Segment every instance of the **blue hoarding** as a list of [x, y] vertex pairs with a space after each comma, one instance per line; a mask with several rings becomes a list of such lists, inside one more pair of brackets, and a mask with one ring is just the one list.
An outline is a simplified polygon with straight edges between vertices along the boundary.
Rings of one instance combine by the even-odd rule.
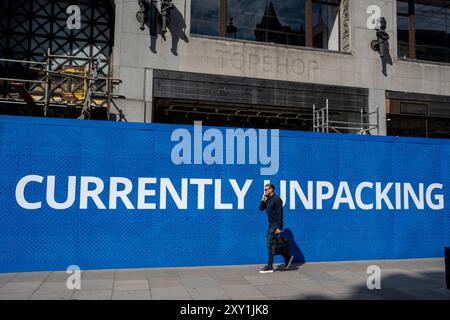
[[443, 257], [443, 246], [450, 245], [450, 216], [448, 212], [450, 167], [450, 141], [444, 140], [364, 136], [190, 126], [120, 123], [1, 116], [0, 121], [0, 272], [48, 270], [64, 270], [71, 265], [77, 265], [82, 269], [220, 265], [266, 263], [267, 215], [258, 209], [265, 182], [272, 181], [284, 202], [284, 225], [294, 253], [299, 260], [312, 261], [364, 260], [377, 259]]

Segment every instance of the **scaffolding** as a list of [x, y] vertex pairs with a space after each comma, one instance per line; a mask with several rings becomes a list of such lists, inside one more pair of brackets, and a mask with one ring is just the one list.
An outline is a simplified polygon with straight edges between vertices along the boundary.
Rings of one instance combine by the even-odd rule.
[[0, 63], [12, 64], [11, 69], [19, 70], [18, 74], [25, 75], [21, 78], [9, 77], [0, 77], [2, 89], [0, 96], [0, 104], [25, 105], [30, 108], [40, 108], [44, 117], [48, 116], [49, 107], [70, 107], [80, 109], [80, 119], [89, 119], [92, 108], [105, 107], [109, 116], [112, 107], [119, 115], [118, 121], [126, 121], [122, 111], [113, 99], [122, 99], [126, 97], [114, 93], [115, 86], [121, 83], [121, 80], [113, 77], [112, 62], [112, 56], [108, 59], [103, 59], [99, 57], [82, 57], [52, 54], [49, 48], [44, 55], [46, 61], [35, 61], [4, 59], [0, 58]]
[[325, 107], [320, 108], [314, 104], [313, 107], [313, 131], [325, 133], [333, 132], [338, 133], [351, 133], [361, 135], [369, 135], [376, 131], [379, 135], [379, 108], [377, 105], [375, 111], [371, 112], [366, 112], [363, 107], [360, 110], [360, 121], [350, 121], [334, 120], [330, 119], [329, 99], [326, 99]]

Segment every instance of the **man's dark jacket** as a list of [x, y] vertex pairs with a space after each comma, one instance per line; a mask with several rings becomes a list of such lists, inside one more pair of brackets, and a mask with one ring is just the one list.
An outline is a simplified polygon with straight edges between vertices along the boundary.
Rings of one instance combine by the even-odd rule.
[[262, 201], [261, 200], [260, 206], [260, 210], [266, 210], [268, 218], [269, 224], [276, 224], [277, 228], [281, 230], [283, 229], [283, 205], [282, 201], [278, 196], [274, 194], [274, 195], [266, 200], [266, 202]]

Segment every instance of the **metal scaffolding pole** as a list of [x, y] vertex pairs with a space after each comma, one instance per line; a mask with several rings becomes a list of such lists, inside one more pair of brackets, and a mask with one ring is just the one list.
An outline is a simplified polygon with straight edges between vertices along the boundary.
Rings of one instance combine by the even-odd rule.
[[[376, 130], [379, 135], [379, 106], [376, 107], [376, 111], [370, 112], [365, 112], [363, 107], [360, 110], [360, 122], [350, 121], [330, 120], [330, 110], [329, 101], [330, 100], [326, 99], [325, 107], [319, 109], [314, 103], [313, 108], [313, 132], [323, 132], [327, 133], [331, 131], [338, 133], [346, 132], [360, 135], [371, 134], [371, 130]], [[370, 122], [375, 115], [376, 123]]]
[[[126, 98], [122, 95], [114, 94], [115, 85], [121, 84], [121, 80], [113, 77], [112, 64], [112, 55], [108, 60], [97, 57], [78, 57], [66, 55], [53, 55], [49, 48], [45, 53], [45, 61], [35, 61], [6, 59], [0, 58], [0, 63], [11, 63], [24, 65], [24, 69], [34, 72], [40, 77], [26, 73], [30, 77], [12, 78], [0, 77], [0, 81], [4, 82], [7, 88], [4, 94], [0, 99], [0, 103], [11, 105], [27, 105], [31, 107], [28, 111], [32, 111], [33, 107], [40, 107], [44, 117], [49, 117], [49, 108], [62, 107], [75, 107], [81, 109], [81, 118], [89, 119], [90, 109], [100, 106], [105, 107], [107, 114], [116, 106], [113, 100]], [[89, 63], [90, 73], [84, 74], [71, 70], [74, 61], [77, 66]], [[120, 111], [120, 121], [126, 119]], [[82, 81], [87, 82], [87, 87], [83, 89]], [[61, 63], [56, 59], [65, 60]], [[58, 67], [53, 70], [55, 63]], [[31, 86], [24, 85], [31, 84]]]
[[51, 64], [52, 66], [51, 59], [51, 52], [50, 47], [47, 51], [47, 63], [45, 77], [46, 84], [45, 87], [44, 113], [44, 117], [47, 117], [48, 109], [50, 101], [50, 78]]

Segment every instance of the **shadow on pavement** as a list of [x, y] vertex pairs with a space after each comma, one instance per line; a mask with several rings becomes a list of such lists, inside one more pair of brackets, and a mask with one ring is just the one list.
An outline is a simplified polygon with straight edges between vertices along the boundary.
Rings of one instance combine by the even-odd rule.
[[[367, 278], [363, 281], [361, 285], [356, 285], [352, 286], [344, 293], [338, 294], [337, 299], [354, 300], [372, 300], [376, 299], [387, 300], [450, 300], [450, 290], [446, 289], [445, 278], [445, 272], [444, 271], [426, 271], [418, 273], [414, 275], [410, 275], [403, 273], [395, 274], [391, 274], [387, 276], [383, 276], [383, 270], [381, 276], [381, 289], [368, 289], [367, 284]], [[313, 300], [329, 300], [335, 298], [325, 295], [318, 294], [310, 295], [306, 294], [307, 298]], [[325, 285], [323, 290], [329, 290]], [[368, 273], [367, 277], [371, 276]]]

